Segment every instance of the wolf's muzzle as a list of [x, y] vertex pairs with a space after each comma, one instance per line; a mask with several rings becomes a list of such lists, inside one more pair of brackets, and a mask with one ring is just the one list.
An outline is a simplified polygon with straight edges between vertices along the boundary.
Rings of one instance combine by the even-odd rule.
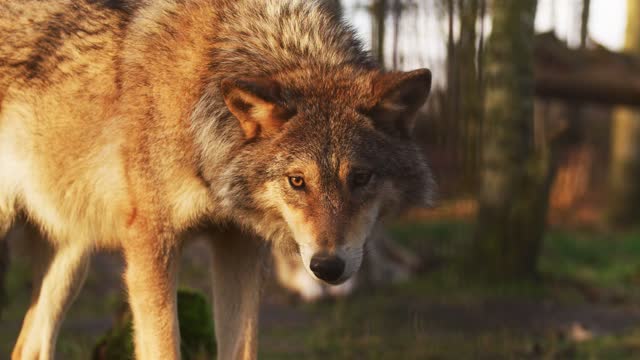
[[344, 260], [334, 255], [330, 255], [321, 253], [313, 256], [310, 262], [310, 270], [320, 279], [330, 283], [335, 282], [340, 279], [344, 272], [345, 266]]

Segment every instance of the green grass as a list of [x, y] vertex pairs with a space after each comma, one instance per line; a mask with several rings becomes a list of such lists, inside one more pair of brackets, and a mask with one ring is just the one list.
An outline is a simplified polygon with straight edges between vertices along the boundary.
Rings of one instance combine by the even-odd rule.
[[586, 343], [576, 349], [576, 357], [583, 359], [603, 359], [612, 360], [635, 359], [640, 352], [640, 328], [617, 335], [607, 336]]
[[[584, 304], [590, 300], [584, 293], [584, 286], [605, 292], [615, 291], [632, 301], [636, 299], [635, 287], [640, 274], [640, 238], [639, 234], [611, 235], [576, 233], [552, 230], [546, 238], [540, 264], [543, 281], [506, 284], [491, 286], [470, 283], [464, 273], [460, 272], [458, 256], [468, 243], [472, 229], [468, 224], [452, 223], [406, 224], [393, 229], [393, 233], [400, 242], [421, 252], [428, 251], [430, 256], [439, 257], [445, 264], [437, 271], [423, 275], [407, 283], [358, 295], [331, 305], [323, 304], [302, 308], [308, 317], [317, 320], [303, 329], [282, 329], [263, 336], [262, 357], [268, 359], [320, 359], [329, 356], [338, 359], [594, 359], [629, 359], [640, 350], [640, 327], [615, 334], [605, 334], [587, 342], [575, 342], [557, 329], [531, 329], [508, 326], [458, 323], [450, 318], [455, 316], [455, 309], [464, 309], [472, 313], [482, 313], [487, 302], [509, 303], [518, 302], [533, 303], [532, 308], [542, 307], [544, 302], [555, 302], [569, 308], [574, 304]], [[451, 314], [435, 317], [429, 308], [448, 307]], [[283, 354], [281, 347], [271, 348], [272, 343], [282, 344], [289, 343], [289, 354]]]
[[[392, 232], [399, 242], [425, 256], [434, 266], [409, 282], [361, 292], [349, 298], [327, 303], [287, 305], [278, 304], [294, 321], [273, 321], [261, 332], [260, 355], [262, 359], [462, 359], [629, 359], [640, 352], [640, 327], [597, 333], [593, 340], [575, 343], [556, 328], [537, 325], [535, 312], [545, 308], [546, 304], [557, 304], [555, 315], [582, 306], [586, 315], [590, 315], [590, 306], [602, 306], [617, 311], [637, 310], [640, 298], [640, 233], [618, 234], [601, 234], [552, 230], [546, 237], [540, 261], [541, 281], [515, 283], [492, 286], [470, 282], [470, 275], [461, 271], [459, 256], [469, 243], [472, 227], [464, 222], [403, 224], [393, 227]], [[6, 358], [28, 298], [28, 292], [22, 284], [28, 279], [24, 263], [14, 262], [9, 277], [10, 304], [3, 317], [0, 329], [0, 358]], [[114, 313], [119, 300], [119, 288], [101, 295], [92, 293], [101, 283], [90, 275], [88, 287], [71, 309], [68, 322], [81, 321]], [[88, 359], [94, 344], [102, 334], [86, 333], [64, 326], [58, 345], [59, 359]], [[182, 281], [200, 284], [206, 274], [187, 268]]]
[[541, 271], [563, 278], [570, 279], [598, 287], [628, 291], [640, 285], [640, 234], [636, 233], [615, 236], [609, 235], [579, 234], [562, 232], [553, 232], [545, 239], [545, 249], [541, 258], [540, 267]]
[[519, 294], [534, 296], [542, 295], [550, 281], [567, 281], [578, 285], [589, 286], [604, 291], [613, 291], [632, 300], [640, 296], [636, 289], [640, 289], [640, 231], [629, 233], [615, 234], [576, 232], [554, 229], [550, 230], [545, 237], [539, 261], [539, 269], [546, 283], [525, 283], [503, 284], [496, 288], [488, 288], [484, 285], [469, 284], [465, 275], [459, 272], [460, 256], [468, 245], [473, 229], [471, 225], [464, 223], [448, 222], [450, 223], [423, 223], [403, 225], [391, 229], [395, 238], [405, 245], [423, 254], [429, 253], [447, 264], [436, 273], [431, 275], [432, 281], [436, 281], [439, 289], [451, 288], [456, 293], [465, 289], [472, 291], [478, 291], [485, 294], [495, 292], [500, 295]]

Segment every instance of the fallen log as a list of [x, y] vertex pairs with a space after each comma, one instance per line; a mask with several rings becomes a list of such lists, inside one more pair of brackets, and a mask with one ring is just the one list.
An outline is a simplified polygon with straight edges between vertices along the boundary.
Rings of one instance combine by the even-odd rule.
[[543, 98], [552, 98], [570, 101], [588, 102], [609, 105], [621, 105], [640, 106], [640, 58], [627, 54], [612, 52], [601, 46], [585, 49], [570, 49], [552, 34], [546, 33], [536, 36], [534, 53], [535, 89], [536, 95]]

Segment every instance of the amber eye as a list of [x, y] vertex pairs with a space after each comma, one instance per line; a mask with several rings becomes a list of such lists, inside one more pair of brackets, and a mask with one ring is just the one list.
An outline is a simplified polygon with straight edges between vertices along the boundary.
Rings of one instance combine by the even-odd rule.
[[352, 179], [352, 183], [354, 187], [362, 187], [368, 184], [370, 181], [372, 177], [372, 172], [362, 171], [354, 174]]
[[288, 178], [290, 186], [293, 188], [297, 190], [300, 190], [304, 188], [305, 186], [305, 182], [303, 177], [299, 176], [289, 176]]

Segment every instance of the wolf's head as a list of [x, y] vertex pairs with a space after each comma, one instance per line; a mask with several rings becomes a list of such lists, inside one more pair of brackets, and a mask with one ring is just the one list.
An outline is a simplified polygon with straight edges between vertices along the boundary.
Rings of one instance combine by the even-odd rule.
[[312, 72], [300, 70], [262, 78], [231, 78], [221, 82], [221, 91], [228, 110], [239, 121], [243, 142], [227, 167], [226, 186], [217, 192], [239, 210], [245, 210], [247, 218], [240, 220], [261, 234], [268, 237], [279, 231], [294, 239], [305, 266], [316, 277], [329, 283], [338, 284], [349, 278], [360, 266], [365, 241], [377, 221], [411, 206], [429, 203], [433, 189], [431, 174], [411, 135], [417, 110], [423, 105], [430, 91], [431, 75], [428, 70], [384, 73], [377, 70], [365, 70], [349, 67]]

